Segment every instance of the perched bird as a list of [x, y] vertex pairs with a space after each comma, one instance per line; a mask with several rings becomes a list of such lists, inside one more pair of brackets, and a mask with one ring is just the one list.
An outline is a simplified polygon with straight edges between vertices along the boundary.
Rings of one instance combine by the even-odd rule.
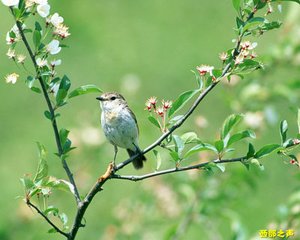
[[133, 164], [136, 169], [139, 169], [143, 167], [143, 163], [146, 159], [142, 153], [138, 145], [138, 139], [139, 131], [137, 122], [136, 118], [134, 114], [128, 106], [127, 102], [122, 95], [116, 92], [107, 92], [96, 98], [96, 99], [100, 101], [100, 106], [102, 110], [101, 117], [101, 125], [103, 130], [106, 137], [114, 147], [115, 154], [114, 155], [114, 163], [118, 151], [118, 147], [126, 149], [130, 157], [134, 155], [139, 154], [133, 161]]

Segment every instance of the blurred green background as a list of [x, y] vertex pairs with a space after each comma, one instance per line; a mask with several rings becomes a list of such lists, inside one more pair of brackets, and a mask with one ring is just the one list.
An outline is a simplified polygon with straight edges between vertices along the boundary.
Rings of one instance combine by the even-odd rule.
[[[151, 96], [173, 100], [182, 92], [197, 87], [191, 70], [201, 64], [220, 66], [218, 54], [233, 46], [235, 14], [230, 1], [179, 0], [167, 1], [155, 0], [151, 1], [139, 0], [107, 1], [97, 0], [75, 1], [50, 1], [52, 13], [57, 12], [64, 17], [72, 35], [64, 42], [71, 47], [63, 49], [59, 56], [64, 63], [57, 68], [59, 74], [67, 74], [72, 81], [72, 87], [87, 84], [95, 84], [105, 91], [120, 91], [136, 114], [140, 128], [140, 144], [143, 148], [153, 142], [160, 134], [148, 121], [144, 106], [145, 100]], [[240, 164], [228, 164], [226, 172], [208, 175], [203, 172], [182, 173], [164, 176], [142, 182], [110, 181], [104, 186], [104, 191], [98, 194], [88, 210], [85, 218], [87, 225], [78, 233], [78, 239], [169, 239], [181, 224], [187, 223], [182, 239], [232, 239], [236, 233], [243, 239], [258, 236], [259, 230], [265, 229], [287, 212], [285, 205], [299, 183], [299, 169], [288, 164], [274, 154], [263, 161], [265, 172], [249, 172]], [[59, 178], [67, 178], [55, 154], [55, 145], [51, 127], [43, 115], [46, 105], [41, 96], [30, 91], [23, 83], [27, 75], [5, 56], [7, 49], [5, 34], [14, 24], [7, 8], [0, 6], [0, 53], [1, 57], [0, 72], [0, 117], [1, 121], [0, 134], [1, 189], [0, 208], [0, 239], [64, 239], [58, 235], [46, 234], [49, 227], [34, 211], [29, 210], [22, 200], [15, 197], [24, 195], [19, 178], [28, 173], [34, 173], [38, 162], [36, 141], [43, 143], [48, 150], [49, 173]], [[296, 109], [299, 105], [299, 88], [284, 89], [286, 85], [299, 81], [299, 65], [289, 62], [293, 54], [288, 55], [277, 45], [293, 46], [294, 42], [284, 41], [290, 35], [288, 26], [284, 25], [284, 30], [275, 30], [255, 40], [259, 43], [257, 50], [258, 55], [267, 55], [266, 60], [275, 67], [263, 74], [255, 73], [233, 87], [225, 84], [221, 85], [204, 100], [202, 104], [178, 132], [196, 131], [206, 142], [214, 140], [224, 119], [233, 112], [255, 112], [263, 115], [263, 121], [256, 130], [258, 138], [254, 145], [258, 148], [265, 143], [279, 142], [278, 124], [281, 119], [287, 119], [290, 124], [292, 133], [296, 133]], [[113, 156], [113, 147], [105, 141], [100, 126], [100, 109], [93, 93], [73, 100], [61, 110], [62, 116], [59, 120], [59, 126], [71, 130], [71, 137], [77, 149], [73, 151], [68, 161], [83, 196], [103, 172]], [[74, 216], [75, 204], [69, 193], [54, 192], [48, 203], [57, 206], [68, 215], [71, 223]], [[140, 174], [155, 170], [154, 154], [149, 152], [145, 169], [137, 173], [131, 166], [121, 173]], [[4, 82], [5, 74], [17, 71], [22, 76], [15, 86]], [[275, 13], [271, 18], [284, 20], [291, 9], [299, 6], [295, 4], [283, 4], [283, 14]], [[171, 167], [172, 163], [168, 155], [164, 154], [162, 168]], [[239, 144], [235, 157], [245, 153], [247, 144]], [[117, 162], [126, 159], [126, 153], [120, 150]], [[258, 85], [259, 92], [249, 93], [254, 82]], [[292, 24], [298, 24], [298, 35], [291, 37], [299, 40], [299, 19]]]

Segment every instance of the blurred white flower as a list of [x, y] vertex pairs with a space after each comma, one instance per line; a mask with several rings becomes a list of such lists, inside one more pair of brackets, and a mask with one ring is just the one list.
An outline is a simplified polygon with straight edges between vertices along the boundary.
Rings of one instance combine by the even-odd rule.
[[196, 125], [200, 128], [206, 128], [208, 126], [208, 122], [206, 118], [204, 116], [200, 115], [198, 115], [197, 117], [196, 115], [195, 121]]
[[58, 36], [64, 39], [65, 38], [66, 38], [71, 35], [68, 30], [69, 28], [65, 25], [61, 23], [57, 25], [54, 30], [53, 34]]
[[44, 18], [45, 18], [49, 15], [50, 11], [50, 5], [48, 4], [41, 4], [37, 6], [37, 11], [40, 16]]
[[19, 4], [19, 0], [1, 0], [3, 4], [10, 7], [11, 6], [15, 6]]
[[58, 83], [56, 83], [51, 87], [50, 92], [53, 93], [53, 94], [56, 98], [57, 93], [59, 89], [60, 84]]
[[262, 112], [247, 112], [244, 117], [245, 124], [249, 127], [254, 129], [258, 129], [258, 128], [262, 127], [264, 118], [264, 116]]
[[55, 13], [51, 16], [50, 21], [56, 28], [59, 24], [63, 23], [64, 20], [63, 17], [59, 16], [59, 14], [57, 13]]
[[257, 46], [257, 42], [255, 42], [251, 43], [250, 41], [246, 41], [241, 43], [241, 48], [244, 50], [252, 50]]
[[10, 74], [5, 77], [6, 83], [10, 83], [15, 84], [16, 83], [19, 76], [19, 75], [15, 73], [11, 73], [13, 74]]
[[26, 0], [25, 3], [25, 8], [29, 8], [33, 6], [35, 2], [33, 1], [35, 0]]
[[42, 5], [48, 4], [48, 0], [33, 0], [33, 2], [37, 4]]
[[213, 66], [205, 65], [200, 65], [202, 66], [197, 66], [196, 68], [200, 75], [203, 76], [207, 74], [205, 73], [209, 73], [211, 77], [212, 75], [212, 71], [214, 68]]
[[26, 58], [26, 56], [22, 54], [18, 54], [20, 55], [17, 55], [17, 62], [23, 64]]
[[56, 66], [61, 65], [62, 62], [61, 59], [57, 59], [59, 60], [52, 60], [50, 63], [51, 67], [54, 68]]
[[237, 65], [242, 63], [244, 60], [244, 55], [243, 54], [239, 54], [236, 58], [235, 60], [235, 64]]
[[47, 64], [47, 60], [45, 59], [38, 58], [37, 57], [36, 62], [39, 68], [40, 66], [40, 68], [46, 66]]
[[7, 53], [5, 54], [7, 55], [9, 59], [14, 59], [16, 55], [15, 56], [15, 51], [16, 50], [9, 48]]
[[82, 142], [87, 145], [93, 145], [95, 146], [101, 144], [103, 142], [103, 138], [101, 138], [100, 132], [98, 128], [94, 127], [86, 127], [80, 131], [81, 137]]
[[125, 89], [123, 90], [133, 94], [137, 92], [139, 89], [141, 85], [141, 84], [140, 80], [138, 76], [134, 74], [127, 74], [120, 80], [122, 81], [121, 85], [121, 89]]
[[219, 59], [222, 61], [226, 61], [228, 59], [228, 55], [227, 52], [223, 52], [219, 54]]
[[[21, 34], [20, 36], [19, 30], [16, 24], [15, 24], [9, 32], [7, 32], [6, 37], [6, 41], [8, 45], [10, 45], [14, 43], [15, 42], [19, 41], [21, 38]], [[26, 27], [26, 26], [24, 23], [22, 26], [22, 29], [25, 29]]]
[[47, 51], [51, 54], [53, 55], [57, 54], [61, 51], [61, 47], [59, 47], [59, 41], [55, 39], [51, 41], [46, 47]]

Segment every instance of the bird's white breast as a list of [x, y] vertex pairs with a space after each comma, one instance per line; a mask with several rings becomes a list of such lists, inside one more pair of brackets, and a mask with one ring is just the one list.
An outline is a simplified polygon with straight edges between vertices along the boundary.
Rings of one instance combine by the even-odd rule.
[[137, 149], [134, 147], [137, 146], [138, 130], [136, 123], [134, 119], [131, 115], [129, 111], [123, 108], [114, 108], [116, 109], [103, 110], [101, 116], [101, 124], [104, 132], [108, 140], [113, 144], [119, 147], [133, 150]]

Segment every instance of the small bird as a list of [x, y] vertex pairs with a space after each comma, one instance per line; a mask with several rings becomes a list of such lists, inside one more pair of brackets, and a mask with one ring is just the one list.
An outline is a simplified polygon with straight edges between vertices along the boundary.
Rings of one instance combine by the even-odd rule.
[[138, 137], [139, 131], [137, 122], [136, 118], [134, 114], [128, 106], [127, 102], [122, 95], [116, 92], [107, 92], [96, 98], [96, 99], [100, 101], [100, 108], [102, 109], [101, 118], [101, 125], [103, 130], [106, 137], [114, 147], [114, 164], [118, 150], [118, 147], [126, 149], [130, 157], [139, 154], [139, 156], [134, 159], [133, 162], [135, 169], [139, 169], [143, 167], [143, 163], [146, 159], [142, 153], [138, 145]]

